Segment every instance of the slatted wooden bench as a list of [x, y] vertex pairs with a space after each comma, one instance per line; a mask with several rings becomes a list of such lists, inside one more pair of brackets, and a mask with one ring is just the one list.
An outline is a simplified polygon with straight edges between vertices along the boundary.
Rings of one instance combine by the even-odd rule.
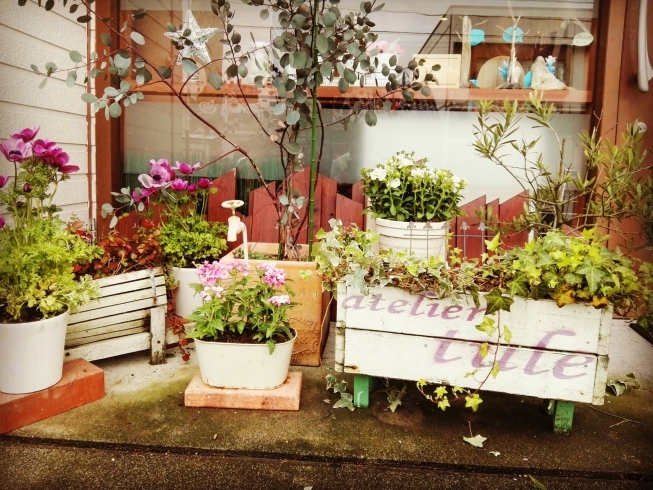
[[165, 362], [166, 337], [165, 322], [167, 300], [164, 275], [161, 269], [131, 272], [98, 279], [101, 295], [99, 299], [84, 306], [77, 312], [70, 315], [65, 344], [65, 360], [81, 358], [91, 361], [149, 349], [152, 364], [160, 364]]

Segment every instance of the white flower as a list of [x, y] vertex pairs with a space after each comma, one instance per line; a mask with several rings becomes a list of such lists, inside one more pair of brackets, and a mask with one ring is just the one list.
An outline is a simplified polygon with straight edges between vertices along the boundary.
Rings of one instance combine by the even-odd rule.
[[454, 176], [452, 178], [453, 183], [457, 185], [459, 185], [461, 181], [460, 177]]
[[398, 156], [397, 158], [400, 169], [401, 168], [414, 165], [413, 161], [407, 158], [402, 156]]
[[387, 175], [387, 173], [385, 169], [378, 167], [377, 166], [370, 174], [370, 178], [373, 180], [377, 180], [381, 181], [385, 179]]
[[391, 181], [390, 180], [389, 186], [392, 188], [398, 188], [401, 184], [400, 179], [398, 178], [396, 178]]
[[424, 177], [424, 176], [426, 173], [425, 169], [416, 167], [411, 170], [411, 175], [414, 177]]
[[461, 189], [466, 187], [468, 183], [468, 180], [466, 179], [461, 179], [459, 185], [459, 186]]

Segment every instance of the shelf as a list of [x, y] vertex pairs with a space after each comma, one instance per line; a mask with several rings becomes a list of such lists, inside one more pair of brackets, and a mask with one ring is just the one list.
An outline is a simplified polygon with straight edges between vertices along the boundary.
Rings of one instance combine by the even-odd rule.
[[[525, 89], [491, 89], [447, 88], [431, 87], [431, 94], [427, 97], [418, 92], [414, 92], [415, 100], [424, 101], [439, 101], [462, 103], [483, 100], [492, 100], [502, 101], [506, 99], [523, 102], [528, 100], [531, 90]], [[207, 84], [197, 96], [201, 97], [234, 98], [241, 98], [243, 93], [247, 99], [276, 99], [276, 89], [270, 84], [261, 90], [251, 85], [242, 85], [242, 93], [233, 82], [225, 85], [218, 91]], [[385, 87], [350, 87], [346, 94], [341, 94], [337, 86], [321, 86], [318, 91], [318, 95], [323, 102], [334, 104], [353, 99], [365, 100], [382, 99], [385, 94]], [[548, 102], [572, 104], [586, 104], [592, 101], [592, 91], [568, 89], [544, 91], [543, 99]], [[170, 93], [166, 86], [160, 84], [149, 86], [141, 90], [147, 95], [166, 95]], [[402, 94], [397, 92], [384, 98], [391, 100], [403, 100]]]

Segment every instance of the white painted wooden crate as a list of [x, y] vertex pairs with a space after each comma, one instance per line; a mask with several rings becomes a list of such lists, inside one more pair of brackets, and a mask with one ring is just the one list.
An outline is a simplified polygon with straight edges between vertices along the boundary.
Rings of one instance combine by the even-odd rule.
[[153, 269], [133, 272], [97, 279], [100, 289], [100, 298], [80, 308], [78, 312], [70, 315], [66, 338], [65, 351], [66, 360], [81, 358], [91, 361], [143, 350], [151, 350], [151, 364], [165, 363], [165, 320], [167, 300], [164, 275], [162, 269]]
[[[475, 328], [482, 320], [485, 309], [483, 298], [480, 308], [476, 309], [471, 296], [458, 301], [450, 299], [439, 300], [411, 294], [394, 287], [370, 288], [370, 296], [364, 296], [356, 289], [340, 284], [338, 291], [338, 313], [336, 331], [336, 371], [415, 381], [423, 379], [433, 383], [441, 383], [475, 389], [490, 370], [496, 347], [496, 337], [492, 339]], [[607, 373], [612, 308], [599, 310], [579, 303], [558, 308], [554, 301], [516, 299], [509, 312], [502, 311], [492, 316], [502, 325], [508, 325], [513, 337], [509, 345], [502, 339], [496, 359], [501, 368], [497, 378], [489, 377], [481, 389], [542, 398], [603, 405]], [[489, 354], [482, 362], [478, 352], [483, 342], [490, 343]], [[473, 378], [464, 376], [476, 369], [477, 373]]]

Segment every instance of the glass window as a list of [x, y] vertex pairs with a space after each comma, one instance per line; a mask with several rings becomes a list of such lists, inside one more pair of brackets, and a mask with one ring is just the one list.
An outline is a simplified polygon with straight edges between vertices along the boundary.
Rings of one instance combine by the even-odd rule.
[[[595, 2], [486, 0], [482, 6], [466, 6], [438, 0], [386, 1], [383, 9], [370, 15], [376, 24], [379, 66], [376, 73], [365, 75], [365, 87], [351, 87], [346, 94], [339, 93], [337, 76], [319, 89], [325, 127], [325, 140], [320, 172], [345, 185], [360, 180], [360, 168], [375, 166], [400, 150], [415, 151], [417, 157], [427, 157], [432, 166], [449, 169], [471, 182], [465, 193], [468, 201], [485, 194], [489, 200], [510, 198], [520, 190], [504, 171], [475, 155], [472, 146], [478, 99], [527, 100], [531, 87], [546, 85], [545, 99], [555, 102], [558, 115], [553, 121], [561, 136], [573, 139], [578, 132], [590, 126], [597, 23]], [[257, 121], [273, 133], [280, 118], [271, 111], [278, 101], [271, 78], [282, 69], [278, 60], [265, 54], [279, 32], [274, 12], [264, 20], [259, 7], [238, 3], [233, 23], [244, 40], [253, 37], [257, 42], [242, 42], [243, 50], [253, 51], [242, 87], [248, 105], [234, 82], [227, 83], [218, 91], [207, 81], [210, 73], [222, 74], [228, 64], [220, 60], [224, 55], [222, 24], [212, 12], [210, 0], [124, 0], [121, 5], [123, 18], [143, 7], [149, 14], [136, 27], [147, 37], [142, 52], [156, 66], [175, 66], [172, 82], [178, 87], [185, 83], [183, 105], [162, 82], [148, 84], [144, 90], [146, 98], [124, 112], [124, 172], [126, 184], [135, 187], [137, 174], [148, 171], [148, 160], [160, 158], [191, 162], [215, 162], [200, 173], [214, 178], [235, 167], [245, 190], [257, 186], [256, 176], [246, 160], [205, 123], [212, 126], [253, 155], [267, 180], [280, 180], [283, 176], [278, 147], [263, 134]], [[404, 67], [413, 59], [423, 63], [418, 72], [421, 80], [431, 71], [438, 83], [430, 82], [431, 95], [416, 95], [413, 104], [406, 104], [399, 93], [393, 97], [390, 112], [379, 110], [377, 126], [367, 127], [362, 114], [371, 106], [380, 107], [386, 81], [380, 67], [394, 55]], [[202, 52], [190, 54], [200, 67], [211, 59], [209, 66], [190, 79], [176, 63], [178, 54], [165, 35], [168, 23], [195, 29], [217, 28], [221, 30], [207, 33], [204, 62]], [[550, 163], [558, 157], [554, 141], [543, 139], [539, 145]], [[339, 2], [340, 11], [359, 10], [359, 2], [350, 0]], [[568, 156], [582, 166], [582, 152], [570, 144]], [[358, 102], [364, 111], [344, 124], [340, 124]], [[525, 120], [522, 126], [526, 139], [540, 134]], [[268, 83], [261, 89], [253, 84], [256, 75], [262, 75]], [[310, 130], [299, 136], [304, 148], [308, 148]]]

